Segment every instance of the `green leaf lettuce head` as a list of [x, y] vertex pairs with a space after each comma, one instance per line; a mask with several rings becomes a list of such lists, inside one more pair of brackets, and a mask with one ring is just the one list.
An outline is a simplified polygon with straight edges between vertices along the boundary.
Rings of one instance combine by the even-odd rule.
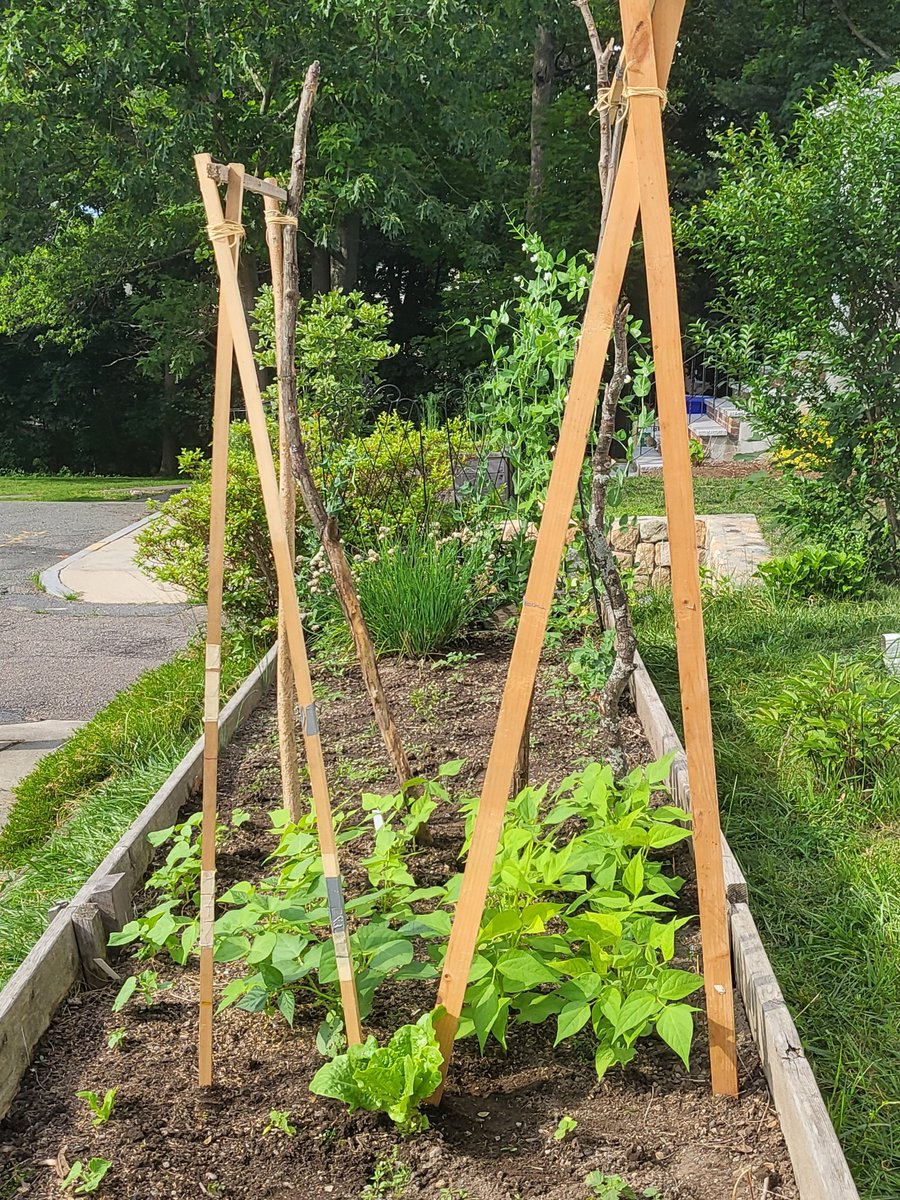
[[440, 1085], [442, 1058], [434, 1030], [434, 1014], [428, 1013], [414, 1024], [400, 1027], [385, 1046], [380, 1046], [371, 1034], [363, 1044], [350, 1046], [346, 1054], [339, 1055], [318, 1070], [310, 1085], [312, 1093], [344, 1101], [351, 1110], [384, 1111], [403, 1133], [407, 1133], [427, 1128], [428, 1120], [419, 1110], [419, 1105]]

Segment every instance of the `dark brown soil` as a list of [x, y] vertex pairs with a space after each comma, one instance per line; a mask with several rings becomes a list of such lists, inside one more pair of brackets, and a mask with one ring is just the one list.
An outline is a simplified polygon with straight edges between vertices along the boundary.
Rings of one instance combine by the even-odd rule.
[[[404, 1140], [381, 1115], [348, 1115], [342, 1105], [310, 1095], [307, 1083], [322, 1061], [313, 1046], [317, 1016], [291, 1030], [281, 1021], [230, 1009], [215, 1020], [216, 1087], [202, 1094], [195, 1086], [197, 972], [159, 960], [160, 977], [175, 982], [150, 1013], [109, 1011], [115, 988], [70, 996], [44, 1039], [11, 1113], [0, 1125], [0, 1196], [59, 1197], [58, 1178], [73, 1161], [100, 1155], [113, 1163], [98, 1195], [109, 1200], [201, 1197], [332, 1197], [336, 1200], [587, 1200], [589, 1171], [622, 1176], [640, 1197], [648, 1187], [663, 1200], [793, 1200], [797, 1195], [787, 1154], [742, 1012], [738, 1018], [742, 1095], [736, 1100], [710, 1097], [704, 1022], [700, 1013], [690, 1074], [662, 1044], [647, 1039], [630, 1068], [597, 1083], [588, 1039], [577, 1038], [554, 1050], [549, 1027], [513, 1028], [507, 1056], [495, 1048], [482, 1057], [470, 1041], [457, 1045], [443, 1105], [431, 1114], [431, 1130]], [[469, 648], [480, 657], [435, 669], [430, 664], [385, 664], [383, 677], [417, 767], [426, 774], [451, 757], [467, 759], [458, 786], [470, 792], [478, 786], [486, 763], [509, 649], [487, 639]], [[257, 712], [222, 759], [221, 810], [240, 807], [253, 813], [219, 855], [219, 886], [258, 875], [273, 844], [266, 813], [280, 802], [274, 711], [270, 703]], [[336, 799], [391, 785], [361, 685], [350, 675], [318, 677], [323, 735]], [[541, 675], [533, 713], [532, 779], [558, 781], [579, 763], [602, 755], [578, 694], [551, 656]], [[368, 1026], [381, 1036], [432, 1006], [432, 986], [410, 983], [385, 990]], [[436, 814], [435, 843], [412, 867], [420, 881], [449, 874], [461, 842], [461, 824], [452, 810]], [[112, 1120], [95, 1130], [78, 1089], [104, 1090], [119, 1088]], [[635, 716], [625, 717], [625, 738], [631, 763], [646, 762], [648, 751]], [[262, 1134], [272, 1110], [288, 1110], [297, 1135]], [[578, 1122], [575, 1130], [559, 1142], [553, 1135], [563, 1114]], [[108, 1033], [124, 1025], [128, 1036], [119, 1051], [107, 1048]], [[377, 1164], [397, 1185], [369, 1190]], [[697, 933], [689, 925], [680, 954], [696, 956]], [[343, 863], [350, 894], [358, 866]], [[689, 876], [687, 853], [675, 865]], [[683, 898], [688, 912], [693, 902], [689, 883]], [[385, 1167], [396, 1148], [396, 1167]], [[230, 968], [217, 967], [220, 983]]]
[[692, 476], [699, 478], [723, 478], [738, 479], [747, 477], [764, 469], [772, 470], [768, 460], [764, 458], [753, 458], [755, 459], [709, 462], [692, 466]]

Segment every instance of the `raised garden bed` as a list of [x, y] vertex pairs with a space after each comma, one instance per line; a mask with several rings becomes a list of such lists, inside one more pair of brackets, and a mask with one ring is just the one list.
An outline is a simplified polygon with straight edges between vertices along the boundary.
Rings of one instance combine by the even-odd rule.
[[[458, 1044], [444, 1101], [426, 1133], [402, 1140], [386, 1118], [365, 1112], [349, 1116], [340, 1104], [310, 1095], [308, 1082], [322, 1060], [313, 1043], [319, 1017], [298, 1017], [293, 1031], [281, 1020], [230, 1008], [216, 1019], [217, 1087], [205, 1095], [194, 1088], [197, 978], [194, 967], [178, 968], [162, 956], [153, 965], [172, 987], [147, 1014], [110, 1012], [115, 987], [70, 995], [38, 1049], [35, 1062], [0, 1130], [8, 1183], [35, 1197], [59, 1196], [58, 1173], [49, 1163], [103, 1157], [112, 1163], [99, 1194], [106, 1197], [271, 1196], [401, 1196], [411, 1200], [496, 1200], [526, 1196], [589, 1197], [588, 1175], [621, 1176], [635, 1192], [675, 1200], [853, 1196], [836, 1173], [829, 1174], [837, 1190], [823, 1190], [816, 1176], [797, 1183], [745, 1013], [738, 1005], [741, 1098], [732, 1100], [710, 1096], [703, 1015], [699, 1012], [690, 1073], [661, 1042], [644, 1038], [632, 1065], [597, 1082], [591, 1045], [577, 1037], [553, 1049], [553, 1023], [513, 1028], [506, 1056], [495, 1045], [482, 1057], [471, 1039]], [[486, 761], [509, 650], [487, 640], [472, 648], [479, 656], [441, 668], [386, 665], [385, 682], [420, 771], [432, 776], [443, 761], [465, 757], [457, 789], [476, 792]], [[274, 713], [268, 704], [253, 716], [222, 759], [221, 814], [243, 809], [251, 819], [232, 832], [219, 857], [219, 888], [258, 878], [275, 843], [267, 814], [281, 801]], [[319, 677], [322, 727], [336, 799], [352, 800], [362, 790], [391, 790], [365, 696], [355, 675]], [[543, 668], [534, 707], [531, 779], [558, 783], [574, 766], [603, 756], [579, 692], [552, 655]], [[411, 864], [418, 883], [432, 883], [454, 872], [464, 829], [455, 808], [444, 804], [433, 817], [434, 843]], [[435, 984], [411, 980], [380, 992], [367, 1026], [381, 1038], [432, 1007]], [[77, 1090], [118, 1088], [114, 1117], [96, 1130]], [[624, 721], [630, 766], [650, 761], [655, 751], [634, 714]], [[681, 846], [674, 867], [689, 880], [677, 903], [683, 913], [695, 912], [689, 852]], [[698, 955], [698, 930], [690, 923], [679, 936], [678, 965], [690, 969]], [[263, 1133], [272, 1110], [287, 1111], [297, 1134]], [[660, 714], [651, 712], [639, 678], [637, 705], [656, 740]], [[342, 863], [350, 896], [364, 872], [345, 850]], [[399, 1183], [393, 1190], [364, 1193], [378, 1169]], [[561, 1141], [553, 1137], [564, 1115], [578, 1123]], [[127, 1030], [122, 1047], [110, 1050], [106, 1039], [120, 1026]], [[775, 984], [745, 975], [744, 986]], [[144, 966], [120, 960], [122, 974]], [[154, 901], [138, 894], [138, 910]]]

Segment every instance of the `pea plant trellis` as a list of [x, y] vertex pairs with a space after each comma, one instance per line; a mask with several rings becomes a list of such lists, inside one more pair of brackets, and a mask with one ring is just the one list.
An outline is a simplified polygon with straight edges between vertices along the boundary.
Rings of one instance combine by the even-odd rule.
[[[623, 30], [623, 65], [599, 102], [613, 113], [620, 159], [599, 249], [547, 494], [438, 991], [439, 1018], [436, 1027], [446, 1076], [535, 684], [536, 675], [591, 426], [612, 325], [637, 219], [641, 214], [663, 458], [682, 707], [690, 782], [713, 1092], [732, 1095], [738, 1091], [733, 991], [688, 441], [676, 283], [661, 115], [685, 0], [620, 0]], [[221, 572], [221, 533], [224, 523], [224, 476], [232, 350], [236, 358], [256, 454], [277, 571], [285, 634], [298, 695], [340, 980], [348, 1043], [361, 1038], [330, 804], [289, 545], [236, 269], [241, 198], [244, 188], [283, 202], [291, 193], [246, 175], [240, 165], [216, 166], [206, 154], [196, 156], [196, 167], [220, 280], [221, 298], [216, 394], [217, 414], [226, 413], [214, 435], [214, 486], [210, 581], [213, 612], [208, 652], [207, 726], [209, 789], [204, 798], [204, 831], [215, 828], [215, 719], [217, 710]], [[214, 897], [214, 837], [204, 835], [201, 893], [201, 1084], [211, 1081], [212, 921]], [[213, 176], [228, 183], [224, 214]], [[291, 249], [296, 256], [296, 215], [289, 213]], [[443, 1082], [429, 1100], [439, 1103]]]
[[[684, 0], [621, 0], [624, 66], [600, 102], [614, 110], [625, 131], [619, 165], [596, 263], [571, 383], [480, 802], [438, 992], [438, 1002], [444, 1011], [437, 1025], [446, 1077], [529, 707], [611, 331], [637, 217], [641, 214], [662, 442], [681, 696], [690, 780], [713, 1091], [730, 1095], [737, 1091], [733, 989], [695, 528], [695, 521], [681, 360], [677, 291], [661, 115], [661, 108], [684, 8]], [[431, 1099], [439, 1102], [443, 1084]]]

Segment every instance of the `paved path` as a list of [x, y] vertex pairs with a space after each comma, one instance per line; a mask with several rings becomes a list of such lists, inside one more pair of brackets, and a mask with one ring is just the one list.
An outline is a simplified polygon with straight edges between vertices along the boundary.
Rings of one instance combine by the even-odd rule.
[[[21, 737], [12, 737], [8, 726], [41, 721], [79, 723], [87, 719], [148, 668], [160, 664], [185, 645], [202, 621], [202, 612], [180, 603], [109, 603], [70, 601], [46, 594], [37, 587], [32, 577], [66, 557], [106, 538], [147, 514], [143, 502], [0, 502], [0, 748], [0, 757], [15, 755], [20, 760], [26, 744]], [[30, 737], [35, 760], [62, 731], [55, 725]], [[0, 793], [7, 786], [12, 767], [0, 769]], [[90, 568], [89, 560], [81, 559], [81, 568]]]

